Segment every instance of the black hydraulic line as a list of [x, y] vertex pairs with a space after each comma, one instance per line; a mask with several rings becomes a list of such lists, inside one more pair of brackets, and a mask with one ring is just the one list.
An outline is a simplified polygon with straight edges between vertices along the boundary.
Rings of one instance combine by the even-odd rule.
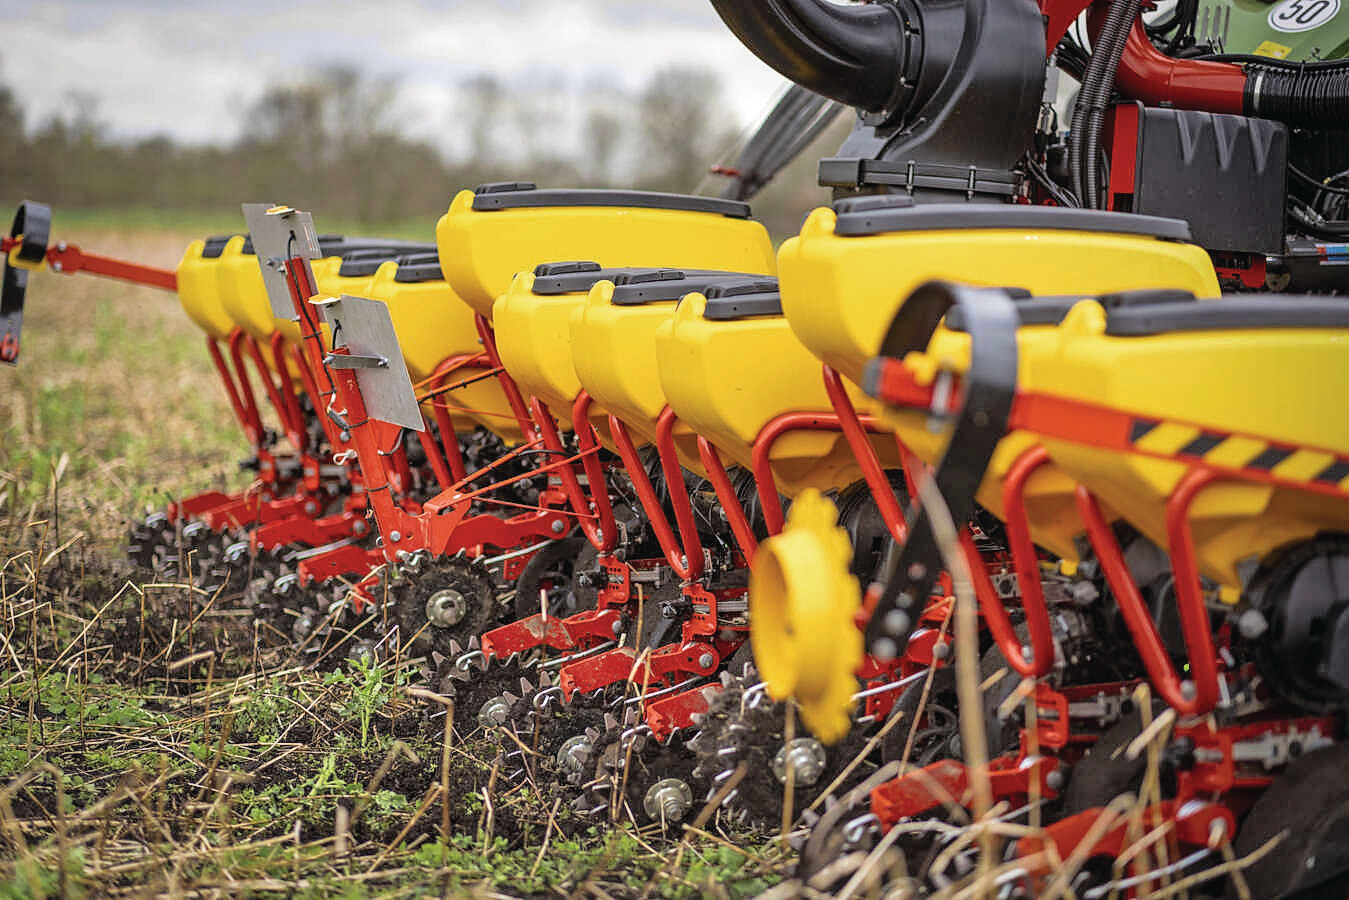
[[722, 198], [744, 202], [751, 199], [826, 129], [833, 123], [844, 108], [841, 104], [794, 84], [786, 91], [743, 147], [735, 164], [735, 172], [722, 193]]
[[1097, 168], [1100, 134], [1121, 56], [1130, 31], [1139, 12], [1140, 0], [1115, 0], [1097, 37], [1074, 110], [1071, 125], [1071, 143], [1069, 149], [1069, 169], [1072, 175], [1074, 192], [1085, 208], [1099, 209], [1099, 174]]

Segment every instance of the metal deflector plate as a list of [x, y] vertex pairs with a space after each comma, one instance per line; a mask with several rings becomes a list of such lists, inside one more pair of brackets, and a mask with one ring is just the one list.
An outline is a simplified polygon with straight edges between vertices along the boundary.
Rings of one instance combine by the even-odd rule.
[[339, 298], [316, 301], [331, 329], [334, 347], [346, 347], [350, 356], [335, 355], [329, 358], [331, 367], [354, 369], [368, 415], [378, 420], [418, 431], [425, 426], [387, 305], [377, 301], [345, 295]]
[[290, 321], [297, 320], [284, 269], [284, 261], [295, 256], [313, 260], [321, 255], [311, 214], [263, 203], [245, 203], [242, 207], [274, 317]]

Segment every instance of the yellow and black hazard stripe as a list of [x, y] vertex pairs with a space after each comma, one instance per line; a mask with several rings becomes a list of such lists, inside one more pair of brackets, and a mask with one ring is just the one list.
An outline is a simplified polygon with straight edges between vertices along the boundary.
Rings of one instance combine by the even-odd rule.
[[1141, 417], [1132, 417], [1128, 440], [1138, 450], [1152, 454], [1195, 460], [1230, 469], [1245, 469], [1264, 474], [1276, 474], [1283, 479], [1349, 489], [1349, 459], [1326, 451], [1283, 444], [1249, 436], [1208, 429], [1188, 424]]

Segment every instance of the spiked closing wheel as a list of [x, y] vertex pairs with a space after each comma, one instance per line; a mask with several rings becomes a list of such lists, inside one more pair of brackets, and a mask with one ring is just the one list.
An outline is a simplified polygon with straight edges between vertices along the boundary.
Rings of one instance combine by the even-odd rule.
[[822, 741], [829, 744], [841, 739], [848, 733], [856, 683], [853, 673], [863, 660], [863, 637], [855, 621], [861, 601], [858, 579], [850, 573], [851, 547], [846, 531], [837, 526], [837, 511], [831, 502], [814, 490], [802, 493], [794, 502], [784, 531], [760, 545], [753, 562], [750, 583], [751, 638], [756, 664], [773, 699], [793, 698], [799, 706], [803, 723]]

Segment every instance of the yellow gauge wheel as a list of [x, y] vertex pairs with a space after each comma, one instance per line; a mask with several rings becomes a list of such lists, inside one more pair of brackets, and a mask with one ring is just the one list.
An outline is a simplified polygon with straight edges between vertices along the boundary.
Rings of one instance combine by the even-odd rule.
[[817, 490], [807, 490], [794, 499], [784, 531], [762, 543], [754, 557], [750, 581], [751, 640], [755, 661], [770, 696], [781, 701], [790, 697], [797, 702], [804, 724], [824, 743], [834, 743], [847, 735], [857, 682], [853, 673], [863, 661], [864, 639], [855, 621], [862, 601], [858, 579], [849, 572], [853, 549], [846, 531], [837, 525], [837, 508]]

